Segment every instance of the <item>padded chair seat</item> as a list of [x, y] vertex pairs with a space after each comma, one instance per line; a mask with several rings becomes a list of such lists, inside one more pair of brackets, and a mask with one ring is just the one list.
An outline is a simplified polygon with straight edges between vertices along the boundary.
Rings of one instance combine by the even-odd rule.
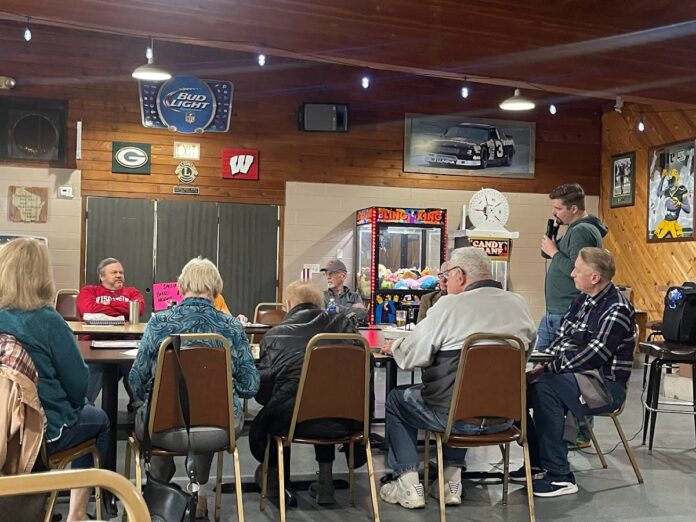
[[689, 362], [693, 359], [696, 359], [696, 346], [674, 345], [670, 346], [669, 344], [661, 343], [658, 344], [645, 342], [639, 344], [639, 349], [640, 353], [665, 360], [672, 360], [684, 362]]
[[56, 453], [54, 453], [48, 456], [49, 464], [51, 467], [55, 467], [60, 462], [67, 457], [70, 457], [75, 454], [88, 449], [96, 445], [96, 439], [90, 439], [78, 445]]
[[500, 443], [514, 442], [519, 439], [521, 434], [519, 429], [512, 425], [510, 428], [504, 431], [492, 434], [476, 435], [463, 435], [451, 434], [449, 439], [448, 444], [453, 446], [460, 445], [469, 445], [473, 446], [478, 445], [490, 445]]
[[[226, 449], [229, 444], [229, 434], [227, 430], [221, 428], [209, 427], [195, 427], [191, 429], [191, 444], [195, 453], [202, 453], [217, 452]], [[171, 431], [155, 433], [152, 439], [153, 448], [179, 453], [186, 453], [187, 449], [187, 434], [185, 429], [176, 429]]]
[[[321, 445], [331, 445], [362, 441], [364, 438], [363, 432], [352, 436], [334, 439], [332, 438], [317, 438], [296, 436], [293, 438], [293, 442], [304, 444]], [[287, 442], [287, 438], [284, 435], [282, 438], [283, 442]]]

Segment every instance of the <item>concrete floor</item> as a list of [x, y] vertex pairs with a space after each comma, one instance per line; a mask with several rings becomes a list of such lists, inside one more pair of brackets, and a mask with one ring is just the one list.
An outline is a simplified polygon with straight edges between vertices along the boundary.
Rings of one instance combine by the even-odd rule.
[[[611, 420], [607, 418], [596, 418], [595, 432], [605, 453], [616, 448], [607, 455], [608, 469], [603, 469], [593, 449], [571, 452], [570, 461], [578, 482], [579, 493], [552, 499], [535, 499], [537, 519], [542, 520], [604, 521], [643, 520], [693, 521], [696, 517], [696, 459], [694, 425], [691, 417], [671, 414], [658, 414], [654, 448], [652, 454], [642, 445], [641, 369], [634, 369], [629, 390], [629, 399], [621, 421], [645, 479], [645, 485], [639, 485]], [[464, 480], [466, 498], [460, 507], [447, 507], [447, 516], [454, 520], [491, 521], [522, 521], [528, 518], [526, 494], [523, 487], [511, 484], [508, 506], [501, 505], [502, 485]], [[347, 490], [336, 491], [336, 505], [329, 508], [318, 508], [306, 492], [299, 492], [299, 506], [287, 510], [287, 521], [317, 521], [368, 520], [372, 517], [366, 466], [356, 472], [356, 507], [349, 507]], [[412, 511], [380, 501], [379, 506], [381, 519], [386, 522], [438, 520], [438, 502], [432, 499], [424, 509]], [[317, 470], [312, 447], [294, 444], [292, 456], [293, 480], [310, 480]], [[498, 448], [470, 450], [467, 461], [469, 471], [501, 469], [502, 462]], [[265, 512], [259, 512], [259, 493], [244, 493], [245, 520], [250, 521], [279, 520], [278, 508], [270, 501]], [[243, 482], [252, 482], [257, 463], [249, 453], [246, 436], [242, 435], [239, 442]], [[224, 494], [222, 520], [236, 520], [236, 500], [233, 494]], [[374, 449], [373, 453], [377, 480], [389, 471], [385, 452]], [[342, 454], [338, 454], [334, 469], [335, 478], [347, 478], [347, 468]], [[522, 464], [521, 447], [512, 447], [511, 470]], [[232, 459], [228, 455], [225, 460], [225, 481], [232, 478]], [[384, 377], [378, 374], [376, 381], [378, 397], [383, 398]], [[123, 471], [124, 443], [119, 442], [118, 470]], [[410, 382], [410, 374], [399, 374], [399, 384]], [[383, 401], [378, 399], [377, 416], [383, 413]], [[66, 506], [61, 504], [56, 511], [64, 513]], [[258, 407], [252, 403], [251, 412]], [[178, 477], [182, 466], [178, 463]], [[212, 510], [212, 498], [208, 504]]]

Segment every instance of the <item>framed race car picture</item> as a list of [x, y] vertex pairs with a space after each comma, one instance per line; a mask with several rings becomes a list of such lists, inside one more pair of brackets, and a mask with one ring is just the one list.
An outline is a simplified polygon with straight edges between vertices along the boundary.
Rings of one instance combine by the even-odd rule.
[[503, 178], [533, 178], [535, 162], [535, 123], [492, 119], [482, 119], [459, 115], [428, 115], [408, 113], [405, 120], [404, 155], [404, 172]]
[[649, 170], [647, 222], [647, 242], [685, 241], [694, 239], [694, 168], [693, 161], [695, 140], [690, 140], [652, 148], [649, 153]]

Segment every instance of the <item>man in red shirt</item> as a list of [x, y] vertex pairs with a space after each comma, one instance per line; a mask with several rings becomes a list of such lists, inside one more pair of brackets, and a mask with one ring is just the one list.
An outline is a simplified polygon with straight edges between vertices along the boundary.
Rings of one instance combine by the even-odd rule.
[[[144, 314], [145, 304], [143, 296], [136, 288], [124, 286], [124, 271], [121, 263], [116, 258], [106, 258], [98, 264], [97, 270], [100, 281], [100, 285], [87, 285], [80, 290], [77, 299], [77, 310], [81, 319], [85, 313], [100, 313], [115, 317], [122, 315], [126, 320], [130, 320], [129, 313], [129, 302], [136, 300], [140, 302], [140, 315]], [[93, 404], [102, 389], [103, 383], [103, 364], [89, 364], [90, 374], [87, 395], [88, 400]], [[127, 376], [130, 370], [131, 362], [120, 365], [121, 376]], [[131, 398], [129, 387], [125, 384], [126, 389]], [[128, 383], [126, 378], [123, 383]]]

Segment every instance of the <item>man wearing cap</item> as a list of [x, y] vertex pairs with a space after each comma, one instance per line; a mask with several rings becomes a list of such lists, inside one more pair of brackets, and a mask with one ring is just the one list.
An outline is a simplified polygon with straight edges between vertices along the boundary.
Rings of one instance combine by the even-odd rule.
[[366, 310], [359, 293], [352, 291], [344, 284], [347, 274], [347, 269], [345, 265], [342, 261], [335, 259], [331, 259], [321, 271], [326, 275], [328, 289], [324, 293], [325, 306], [327, 307], [332, 297], [336, 305], [336, 311], [345, 313], [353, 311], [357, 319], [363, 319], [366, 315]]

